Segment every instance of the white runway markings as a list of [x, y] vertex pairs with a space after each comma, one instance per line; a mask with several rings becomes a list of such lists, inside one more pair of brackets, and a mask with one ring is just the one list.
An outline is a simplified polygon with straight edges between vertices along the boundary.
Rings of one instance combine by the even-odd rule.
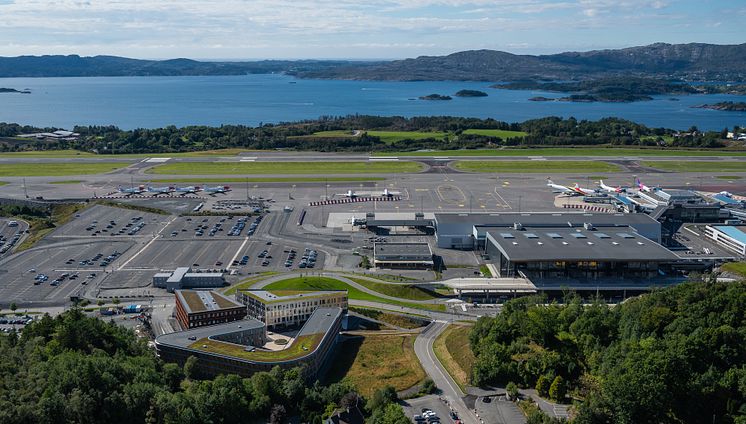
[[148, 158], [144, 160], [143, 161], [143, 162], [150, 163], [164, 163], [170, 160], [172, 158], [166, 157], [159, 158], [157, 157], [155, 158]]

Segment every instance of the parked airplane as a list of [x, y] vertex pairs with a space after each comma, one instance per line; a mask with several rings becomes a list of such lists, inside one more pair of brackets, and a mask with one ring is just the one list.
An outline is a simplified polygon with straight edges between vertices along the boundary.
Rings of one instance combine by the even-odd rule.
[[548, 186], [561, 193], [571, 196], [581, 195], [583, 196], [596, 194], [595, 190], [583, 188], [576, 183], [574, 186], [570, 187], [553, 183], [552, 179], [547, 179], [547, 186]]
[[640, 191], [651, 192], [654, 190], [648, 186], [647, 186], [641, 182], [639, 178], [636, 178], [635, 182], [637, 187]]
[[620, 186], [616, 187], [617, 188], [609, 186], [608, 186], [604, 184], [603, 180], [600, 180], [600, 188], [605, 191], [607, 192], [614, 193], [621, 193], [626, 191], [625, 189]]
[[385, 197], [397, 196], [401, 194], [400, 192], [396, 191], [389, 191], [388, 188], [385, 188], [382, 193], [382, 196]]
[[118, 192], [124, 194], [128, 196], [135, 194], [141, 194], [145, 191], [145, 187], [141, 184], [140, 186], [128, 188], [122, 188], [120, 185], [118, 188]]
[[357, 195], [353, 190], [349, 190], [345, 193], [339, 193], [336, 195], [350, 198], [354, 198], [358, 196]]
[[208, 187], [204, 188], [204, 191], [211, 194], [224, 193], [226, 193], [231, 190], [229, 186], [226, 185], [224, 186]]
[[161, 194], [169, 194], [173, 192], [175, 187], [171, 186], [155, 187], [148, 186], [147, 189], [148, 192], [154, 193], [154, 196], [157, 196]]
[[198, 192], [202, 189], [198, 186], [189, 186], [187, 187], [177, 187], [176, 186], [175, 191], [181, 194], [182, 196], [188, 194], [193, 194]]

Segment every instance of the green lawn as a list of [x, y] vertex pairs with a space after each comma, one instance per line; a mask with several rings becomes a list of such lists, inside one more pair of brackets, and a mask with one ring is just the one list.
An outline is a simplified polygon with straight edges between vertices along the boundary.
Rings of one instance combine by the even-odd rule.
[[274, 282], [264, 287], [265, 290], [273, 291], [276, 290], [306, 290], [310, 291], [329, 290], [347, 290], [349, 299], [367, 301], [387, 304], [404, 307], [441, 311], [445, 310], [444, 305], [438, 304], [421, 304], [392, 300], [376, 296], [362, 291], [336, 279], [325, 277], [296, 277]]
[[8, 184], [8, 182], [2, 181], [0, 181], [0, 186], [3, 186]]
[[127, 166], [127, 164], [106, 162], [92, 163], [78, 163], [53, 162], [44, 164], [30, 163], [8, 163], [0, 166], [0, 176], [20, 177], [43, 176], [60, 176], [79, 175], [100, 174], [116, 170]]
[[467, 156], [593, 156], [607, 156], [611, 157], [626, 156], [722, 156], [726, 157], [735, 156], [746, 156], [746, 150], [696, 150], [637, 148], [591, 147], [558, 147], [556, 148], [493, 149], [453, 150], [422, 151], [406, 152], [376, 152], [373, 156], [446, 156], [450, 157]]
[[494, 129], [469, 129], [462, 132], [465, 134], [480, 135], [492, 137], [499, 137], [503, 139], [519, 137], [525, 137], [528, 133], [521, 131], [514, 131]]
[[640, 163], [645, 166], [667, 171], [680, 172], [746, 172], [746, 162], [705, 161], [644, 161]]
[[721, 175], [719, 176], [715, 176], [715, 178], [725, 180], [735, 180], [743, 178], [741, 176], [725, 175]]
[[243, 148], [228, 148], [226, 149], [221, 149], [200, 151], [164, 153], [144, 153], [122, 154], [97, 154], [74, 150], [58, 150], [36, 151], [6, 152], [0, 153], [0, 157], [23, 157], [46, 158], [64, 158], [87, 157], [135, 158], [158, 157], [199, 157], [222, 156], [235, 156], [241, 153], [251, 151]]
[[732, 262], [721, 265], [721, 269], [724, 271], [727, 271], [735, 273], [740, 275], [746, 278], [746, 262]]
[[197, 350], [222, 354], [260, 362], [268, 362], [285, 361], [300, 358], [307, 355], [315, 349], [323, 338], [323, 334], [311, 334], [313, 335], [301, 336], [294, 340], [290, 346], [285, 349], [278, 351], [267, 351], [257, 350], [250, 352], [246, 351], [244, 346], [203, 338], [191, 344], [189, 347]]
[[409, 284], [388, 284], [350, 276], [345, 276], [349, 279], [369, 289], [389, 296], [410, 300], [431, 300], [435, 298], [430, 292]]
[[314, 174], [318, 175], [339, 174], [364, 174], [387, 173], [410, 173], [422, 171], [423, 167], [420, 163], [403, 161], [381, 162], [366, 162], [358, 161], [356, 162], [198, 162], [185, 162], [173, 163], [157, 166], [148, 170], [149, 173], [157, 174], [186, 175], [220, 175], [287, 174]]
[[247, 289], [258, 282], [278, 273], [274, 272], [269, 272], [264, 272], [256, 276], [251, 277], [242, 281], [235, 285], [230, 287], [223, 292], [224, 295], [230, 296], [234, 295], [237, 290]]
[[616, 172], [621, 170], [618, 166], [606, 162], [598, 161], [459, 161], [453, 165], [455, 169], [466, 172], [489, 173], [540, 173], [563, 172]]
[[255, 183], [278, 182], [294, 183], [297, 182], [356, 182], [379, 181], [385, 181], [384, 177], [306, 177], [299, 176], [295, 177], [256, 177], [242, 178], [238, 177], [216, 178], [176, 178], [156, 179], [148, 180], [153, 183], [237, 183], [244, 182]]

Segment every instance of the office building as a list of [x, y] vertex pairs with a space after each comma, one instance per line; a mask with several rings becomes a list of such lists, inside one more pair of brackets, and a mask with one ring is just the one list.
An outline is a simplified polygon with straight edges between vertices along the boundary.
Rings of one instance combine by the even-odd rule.
[[216, 292], [208, 291], [182, 290], [175, 290], [176, 305], [175, 310], [177, 319], [180, 323], [182, 328], [186, 329], [229, 322], [243, 319], [246, 315], [246, 307], [243, 305]]

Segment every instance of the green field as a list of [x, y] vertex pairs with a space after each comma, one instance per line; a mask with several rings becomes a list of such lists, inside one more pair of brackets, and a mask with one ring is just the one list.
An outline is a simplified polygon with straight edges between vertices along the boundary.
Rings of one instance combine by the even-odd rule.
[[349, 338], [343, 341], [330, 364], [330, 368], [325, 378], [327, 383], [345, 380], [351, 382], [356, 388], [360, 394], [370, 398], [375, 391], [388, 385], [392, 386], [398, 391], [407, 389], [417, 384], [424, 379], [426, 375], [420, 364], [414, 351], [414, 335], [372, 335], [363, 337]]
[[715, 176], [715, 178], [725, 180], [735, 180], [743, 178], [740, 176], [725, 175], [722, 175], [720, 176]]
[[410, 173], [422, 171], [423, 166], [416, 162], [395, 161], [389, 162], [365, 162], [360, 161], [356, 162], [185, 162], [173, 163], [157, 166], [148, 170], [149, 173], [158, 174], [185, 175], [234, 175], [275, 174], [279, 175], [286, 174], [315, 174], [319, 175], [338, 174], [364, 174], [387, 173]]
[[430, 292], [419, 288], [413, 285], [405, 284], [388, 284], [380, 282], [376, 282], [361, 278], [347, 276], [345, 277], [369, 289], [383, 294], [388, 296], [411, 300], [431, 300], [435, 298]]
[[598, 161], [458, 161], [453, 165], [455, 169], [466, 172], [487, 173], [536, 173], [567, 172], [576, 172], [581, 170], [584, 172], [616, 172], [621, 170], [618, 166], [606, 162]]
[[59, 176], [80, 175], [99, 174], [113, 171], [127, 166], [128, 164], [103, 162], [95, 163], [79, 163], [59, 162], [41, 163], [8, 163], [0, 166], [0, 176], [21, 177], [44, 176]]
[[746, 151], [742, 150], [687, 150], [631, 148], [596, 147], [558, 147], [556, 148], [490, 149], [456, 150], [420, 151], [406, 152], [376, 152], [373, 156], [445, 156], [449, 157], [468, 156], [584, 156], [606, 156], [610, 157], [627, 156], [721, 156], [725, 157], [736, 156], [746, 156]]
[[645, 166], [662, 170], [676, 172], [746, 172], [746, 162], [705, 161], [644, 161], [640, 163]]
[[163, 153], [144, 153], [122, 154], [98, 154], [74, 150], [58, 150], [36, 151], [4, 152], [0, 154], [0, 158], [5, 157], [11, 158], [16, 157], [51, 158], [99, 157], [124, 158], [168, 157], [200, 157], [223, 156], [235, 156], [241, 153], [251, 151], [243, 148], [229, 148], [222, 149], [199, 151]]
[[8, 184], [8, 182], [2, 181], [0, 181], [0, 186], [3, 186]]
[[444, 305], [436, 304], [422, 304], [391, 300], [373, 295], [362, 291], [343, 282], [332, 278], [324, 277], [297, 277], [271, 283], [263, 288], [266, 290], [272, 291], [279, 290], [305, 290], [309, 291], [330, 290], [347, 290], [349, 299], [374, 302], [404, 307], [441, 311], [445, 310]]
[[380, 181], [385, 181], [384, 177], [299, 177], [254, 177], [242, 178], [238, 177], [216, 178], [176, 178], [156, 179], [148, 180], [153, 183], [237, 183], [244, 182], [255, 183], [278, 182], [294, 183], [297, 182], [357, 182]]
[[462, 132], [465, 134], [476, 135], [480, 135], [492, 137], [498, 137], [503, 139], [519, 137], [523, 137], [529, 134], [522, 131], [514, 131], [494, 129], [469, 129]]
[[9, 152], [4, 152], [0, 153], [0, 157], [5, 158], [5, 157], [10, 158], [29, 157], [36, 158], [63, 158], [86, 157], [95, 157], [96, 155], [92, 153], [73, 150], [49, 150], [47, 151], [31, 151]]
[[731, 262], [722, 265], [721, 268], [724, 271], [728, 271], [737, 274], [741, 275], [742, 277], [746, 277], [746, 262]]

